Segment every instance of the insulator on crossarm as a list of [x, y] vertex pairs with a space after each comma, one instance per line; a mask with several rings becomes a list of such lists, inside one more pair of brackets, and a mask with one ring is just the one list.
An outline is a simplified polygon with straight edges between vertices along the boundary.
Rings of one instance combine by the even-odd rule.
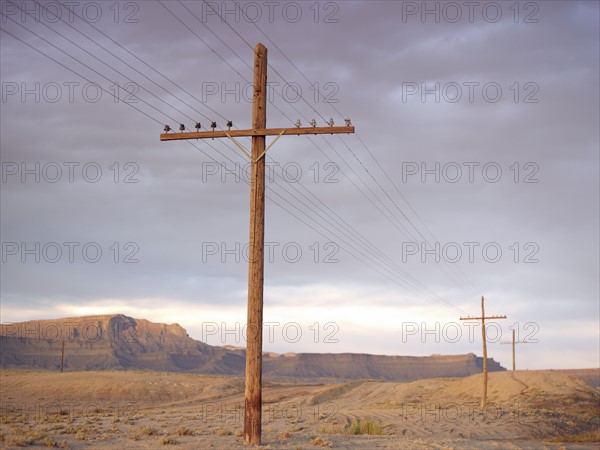
[[226, 125], [228, 129], [229, 131], [233, 125], [232, 121], [227, 121]]
[[301, 126], [301, 122], [299, 118], [295, 123], [295, 126], [298, 128], [302, 127]]
[[164, 130], [165, 133], [169, 133], [167, 132], [171, 131], [171, 129], [169, 125], [165, 125]]
[[349, 127], [352, 126], [351, 120], [350, 118], [346, 118], [345, 121], [345, 126]]
[[332, 118], [330, 118], [329, 121], [324, 122], [331, 127], [333, 127], [334, 123], [334, 119]]
[[316, 127], [317, 123], [315, 119], [312, 119], [310, 123], [312, 127]]
[[195, 124], [195, 128], [198, 133], [201, 127], [201, 123], [200, 122], [196, 122]]
[[185, 131], [185, 126], [184, 124], [180, 124], [179, 129], [180, 133], [181, 132]]

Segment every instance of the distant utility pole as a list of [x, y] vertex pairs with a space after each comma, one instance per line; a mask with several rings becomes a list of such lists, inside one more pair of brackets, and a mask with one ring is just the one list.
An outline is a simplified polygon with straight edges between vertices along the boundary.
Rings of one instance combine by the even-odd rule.
[[482, 407], [485, 407], [487, 402], [487, 395], [488, 373], [488, 364], [486, 338], [485, 319], [505, 319], [508, 317], [504, 315], [498, 316], [490, 316], [486, 317], [484, 309], [484, 295], [481, 298], [481, 317], [460, 317], [460, 320], [481, 320], [482, 330], [483, 354], [483, 384], [482, 403]]
[[526, 341], [516, 341], [515, 338], [515, 331], [513, 328], [512, 333], [512, 342], [500, 342], [500, 344], [502, 344], [506, 345], [511, 344], [512, 346], [512, 372], [516, 371], [516, 363], [515, 348], [515, 344], [521, 344], [530, 343]]
[[65, 345], [64, 340], [64, 336], [62, 340], [61, 351], [61, 373], [63, 373], [64, 365], [64, 347]]
[[[252, 129], [240, 130], [231, 130], [232, 122], [227, 122], [227, 130], [215, 131], [216, 123], [211, 124], [212, 131], [200, 131], [200, 123], [196, 123], [196, 132], [186, 132], [183, 124], [179, 126], [180, 133], [169, 133], [170, 127], [165, 125], [165, 133], [160, 135], [160, 141], [217, 138], [229, 138], [251, 160], [250, 209], [249, 265], [248, 276], [248, 306], [245, 387], [244, 444], [261, 445], [262, 371], [263, 286], [264, 282], [264, 236], [265, 192], [265, 154], [281, 135], [305, 135], [355, 133], [348, 118], [345, 126], [333, 127], [333, 120], [328, 121], [328, 127], [316, 127], [316, 123], [313, 119], [310, 127], [302, 127], [299, 120], [294, 128], [266, 128], [267, 84], [267, 49], [259, 42], [254, 51], [253, 107], [252, 112]], [[233, 138], [248, 136], [252, 138], [252, 148], [250, 153]], [[276, 136], [269, 146], [265, 148], [266, 136]]]

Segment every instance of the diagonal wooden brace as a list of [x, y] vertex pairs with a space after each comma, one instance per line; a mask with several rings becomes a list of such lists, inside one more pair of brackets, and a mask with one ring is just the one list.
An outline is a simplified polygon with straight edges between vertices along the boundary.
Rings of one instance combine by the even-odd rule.
[[244, 149], [242, 145], [237, 142], [229, 133], [226, 133], [226, 136], [246, 155], [247, 155], [250, 160], [254, 163], [258, 162], [266, 153], [280, 137], [284, 134], [286, 130], [284, 128], [277, 136], [267, 147], [255, 160], [253, 160], [250, 154]]
[[234, 144], [251, 160], [252, 160], [250, 153], [249, 153], [244, 149], [242, 145], [237, 142], [229, 133], [226, 133], [226, 136], [230, 139], [231, 139]]
[[254, 162], [256, 162], [262, 158], [266, 153], [280, 137], [284, 134], [286, 130], [285, 129], [281, 131], [277, 136], [267, 147], [258, 157]]

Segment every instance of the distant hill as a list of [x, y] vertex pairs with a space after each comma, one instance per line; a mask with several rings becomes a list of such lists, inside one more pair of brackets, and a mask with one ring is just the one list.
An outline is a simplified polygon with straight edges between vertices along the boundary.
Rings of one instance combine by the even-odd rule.
[[[60, 371], [62, 343], [64, 337], [64, 371], [101, 370], [145, 370], [226, 375], [242, 375], [245, 368], [245, 349], [212, 346], [190, 338], [184, 328], [177, 324], [162, 324], [118, 314], [4, 324], [0, 325], [0, 367], [7, 368]], [[462, 377], [482, 372], [483, 359], [471, 353], [462, 355], [436, 355], [425, 357], [376, 355], [348, 353], [337, 354], [329, 353], [287, 353], [283, 355], [265, 352], [263, 360], [263, 373], [265, 377], [288, 379], [375, 379], [393, 381], [410, 381], [424, 378], [447, 377]], [[489, 371], [501, 371], [506, 370], [490, 357], [488, 363]]]
[[592, 369], [588, 368], [586, 369], [567, 369], [549, 370], [552, 372], [559, 372], [581, 378], [588, 382], [591, 386], [600, 387], [600, 368], [596, 368]]

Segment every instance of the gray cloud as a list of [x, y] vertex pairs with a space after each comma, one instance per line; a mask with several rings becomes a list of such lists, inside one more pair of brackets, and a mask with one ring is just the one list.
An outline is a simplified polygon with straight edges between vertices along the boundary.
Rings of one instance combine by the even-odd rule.
[[[121, 2], [118, 21], [107, 3], [96, 2], [102, 15], [93, 27], [76, 17], [67, 21], [84, 35], [43, 13], [39, 23], [3, 3], [1, 54], [2, 243], [2, 320], [52, 317], [66, 305], [104, 308], [107, 299], [145, 311], [160, 310], [169, 298], [183, 316], [209, 306], [244, 309], [247, 268], [241, 250], [248, 239], [248, 186], [244, 181], [245, 157], [228, 141], [158, 142], [163, 123], [172, 125], [232, 121], [239, 128], [249, 127], [251, 106], [247, 93], [254, 44], [261, 41], [269, 48], [269, 80], [275, 92], [269, 103], [268, 125], [289, 127], [299, 117], [304, 121], [351, 117], [359, 136], [283, 137], [269, 153], [276, 177], [268, 182], [266, 241], [272, 242], [273, 262], [266, 265], [266, 285], [277, 289], [268, 304], [290, 307], [287, 295], [306, 285], [337, 287], [355, 285], [369, 308], [397, 307], [399, 317], [410, 307], [428, 306], [432, 318], [477, 312], [479, 294], [489, 295], [498, 310], [520, 322], [541, 321], [548, 344], [577, 329], [577, 322], [596, 317], [596, 329], [569, 341], [581, 351], [567, 364], [585, 366], [597, 359], [599, 181], [598, 2], [520, 2], [518, 21], [508, 3], [499, 3], [502, 16], [495, 24], [480, 12], [489, 2], [482, 2], [470, 22], [465, 5], [455, 24], [445, 3], [428, 2], [428, 8], [440, 8], [440, 18], [407, 13], [423, 2], [320, 2], [317, 22], [309, 3], [280, 2], [271, 21], [264, 3], [256, 25], [230, 13], [227, 24], [212, 14], [202, 23], [202, 2], [182, 2], [201, 19], [197, 20], [177, 2]], [[357, 342], [371, 353], [403, 352], [405, 348], [386, 347], [375, 323], [370, 323], [371, 339], [357, 330], [347, 337], [347, 352]], [[436, 255], [406, 254], [407, 247], [425, 238], [464, 252], [455, 264], [451, 253]], [[19, 22], [77, 59], [72, 59], [20, 27]], [[551, 353], [543, 353], [530, 367], [551, 367]], [[481, 251], [487, 243], [503, 252], [498, 261]], [[92, 14], [96, 3], [82, 1], [77, 12]], [[329, 300], [309, 298], [305, 307], [318, 309]], [[107, 65], [50, 31], [59, 31]], [[297, 83], [305, 100], [297, 100], [287, 84]], [[100, 91], [50, 57], [105, 89]], [[465, 242], [478, 243], [472, 263]], [[164, 8], [168, 8], [207, 43], [195, 36]], [[81, 249], [103, 251], [99, 262]], [[295, 23], [291, 20], [297, 4], [303, 14]], [[332, 104], [316, 96], [313, 81]], [[565, 318], [570, 319], [567, 330], [554, 326]], [[136, 93], [140, 100], [128, 96], [118, 85]], [[440, 344], [438, 354], [457, 350]], [[33, 10], [35, 2], [13, 2]], [[103, 45], [127, 65], [91, 42]], [[21, 181], [23, 165], [32, 171]], [[365, 238], [378, 250], [365, 250]], [[63, 253], [55, 263], [56, 249], [55, 242]], [[37, 48], [37, 52], [6, 32]], [[76, 249], [70, 262], [69, 245]]]

